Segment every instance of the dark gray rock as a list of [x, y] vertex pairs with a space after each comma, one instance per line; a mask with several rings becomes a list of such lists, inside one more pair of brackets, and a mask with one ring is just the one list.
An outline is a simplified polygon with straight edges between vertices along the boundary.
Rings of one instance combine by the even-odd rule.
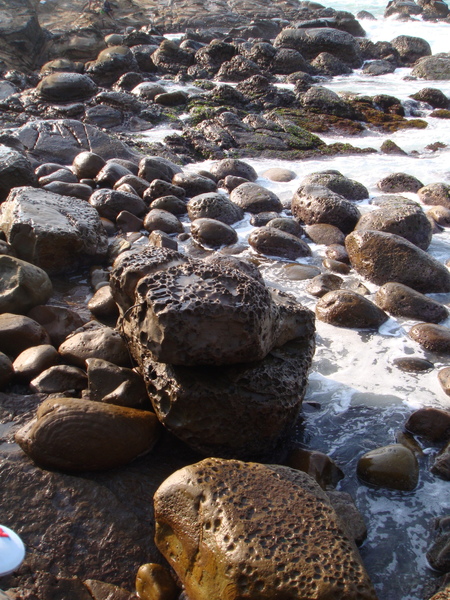
[[191, 221], [201, 218], [207, 218], [216, 219], [226, 224], [230, 225], [242, 219], [244, 215], [244, 211], [222, 194], [212, 192], [195, 196], [190, 199], [187, 205], [188, 214]]
[[392, 315], [434, 323], [439, 323], [448, 317], [448, 309], [442, 304], [402, 284], [390, 282], [380, 287], [375, 296], [375, 301], [378, 306]]
[[41, 80], [37, 87], [37, 91], [40, 96], [46, 100], [53, 102], [59, 102], [63, 103], [69, 101], [84, 100], [88, 100], [97, 93], [97, 86], [93, 80], [86, 75], [78, 73], [69, 73], [61, 72], [48, 75]]
[[23, 154], [12, 149], [6, 146], [0, 145], [0, 202], [5, 200], [12, 188], [22, 186], [37, 186], [37, 178], [29, 161]]
[[307, 243], [300, 239], [295, 235], [286, 232], [274, 227], [266, 226], [253, 230], [248, 239], [250, 246], [260, 253], [266, 255], [279, 257], [292, 260], [296, 260], [297, 258], [311, 255], [311, 250]]
[[257, 213], [262, 212], [271, 212], [269, 211], [281, 212], [282, 208], [281, 202], [276, 194], [255, 183], [249, 182], [240, 185], [233, 190], [230, 195], [230, 200], [245, 212]]
[[369, 300], [363, 296], [350, 290], [339, 289], [327, 293], [320, 298], [316, 305], [316, 316], [320, 320], [333, 325], [342, 327], [364, 329], [377, 329], [388, 319], [388, 315]]
[[190, 231], [193, 239], [202, 245], [212, 248], [220, 248], [221, 246], [235, 244], [238, 240], [238, 236], [236, 231], [229, 225], [219, 220], [212, 218], [197, 218], [192, 222]]

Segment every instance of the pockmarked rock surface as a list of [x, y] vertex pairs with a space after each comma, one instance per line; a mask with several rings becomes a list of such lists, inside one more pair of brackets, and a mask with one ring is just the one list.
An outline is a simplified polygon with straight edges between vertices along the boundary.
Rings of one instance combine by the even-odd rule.
[[85, 201], [30, 187], [21, 187], [13, 190], [0, 208], [0, 228], [4, 233], [20, 259], [33, 263], [50, 273], [66, 272], [79, 266], [88, 264], [93, 261], [101, 261], [105, 258], [107, 249], [107, 236], [97, 211]]
[[205, 600], [213, 598], [226, 598], [233, 600], [244, 597], [267, 599], [276, 597], [324, 600], [330, 598], [375, 600], [376, 596], [353, 543], [346, 537], [343, 526], [320, 487], [306, 474], [284, 467], [211, 459], [207, 459], [176, 472], [163, 483], [155, 494], [156, 544], [176, 572], [191, 600]]

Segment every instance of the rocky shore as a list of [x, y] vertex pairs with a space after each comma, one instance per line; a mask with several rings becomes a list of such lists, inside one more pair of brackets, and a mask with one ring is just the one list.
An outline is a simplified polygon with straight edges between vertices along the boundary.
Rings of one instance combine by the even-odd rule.
[[[280, 197], [259, 181], [292, 182], [297, 173], [277, 166], [258, 174], [247, 160], [254, 158], [297, 160], [315, 157], [371, 155], [377, 150], [347, 143], [326, 143], [321, 136], [339, 134], [356, 138], [369, 131], [425, 130], [424, 105], [439, 119], [449, 118], [450, 99], [426, 81], [450, 80], [450, 55], [433, 55], [427, 41], [403, 34], [390, 41], [371, 43], [355, 15], [307, 1], [236, 2], [125, 0], [112, 3], [111, 13], [100, 2], [0, 0], [0, 521], [20, 534], [28, 550], [24, 563], [12, 574], [0, 578], [0, 588], [10, 600], [180, 600], [304, 598], [360, 600], [378, 597], [357, 550], [366, 538], [366, 525], [351, 496], [335, 488], [345, 475], [331, 457], [292, 440], [300, 418], [315, 349], [322, 341], [315, 334], [316, 322], [375, 334], [390, 317], [419, 321], [408, 332], [409, 338], [445, 363], [450, 352], [449, 306], [429, 294], [450, 294], [449, 266], [428, 253], [434, 236], [450, 225], [450, 185], [441, 181], [425, 185], [412, 174], [391, 172], [378, 182], [379, 195], [363, 210], [370, 193], [365, 186], [333, 169], [307, 175], [290, 198]], [[394, 442], [361, 454], [356, 467], [360, 485], [413, 494], [428, 456], [432, 476], [450, 481], [450, 411], [427, 406], [412, 413]], [[360, 69], [374, 77], [412, 66], [412, 76], [425, 82], [406, 107], [392, 95], [337, 94], [326, 86], [333, 78]], [[442, 513], [426, 558], [440, 576], [423, 583], [423, 600], [450, 598], [445, 573], [450, 572], [448, 515]], [[386, 9], [386, 16], [448, 22], [449, 7], [439, 0], [393, 0]], [[292, 280], [307, 280], [304, 302], [265, 281], [259, 267], [267, 263], [289, 267]], [[398, 369], [420, 373], [434, 364], [406, 355], [398, 360]], [[450, 396], [450, 366], [435, 375], [443, 393]], [[143, 132], [161, 127], [171, 130], [163, 141], [148, 142]], [[395, 156], [406, 152], [387, 138], [380, 152]], [[320, 245], [326, 249], [324, 259], [309, 265]], [[244, 240], [237, 230], [249, 218], [250, 233]], [[195, 162], [211, 160], [208, 170], [195, 168]]]

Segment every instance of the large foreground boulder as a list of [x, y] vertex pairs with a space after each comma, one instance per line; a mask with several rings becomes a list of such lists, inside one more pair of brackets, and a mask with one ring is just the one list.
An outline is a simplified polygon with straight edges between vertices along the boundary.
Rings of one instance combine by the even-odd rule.
[[307, 475], [286, 467], [208, 459], [175, 472], [163, 483], [155, 494], [156, 544], [174, 569], [183, 585], [187, 596], [192, 600], [255, 598], [261, 600], [279, 598], [302, 600], [340, 598], [351, 600], [375, 600], [376, 595], [352, 542], [346, 537], [343, 526], [320, 487]]
[[380, 285], [389, 282], [398, 282], [424, 293], [431, 293], [450, 292], [450, 273], [446, 267], [430, 255], [402, 237], [390, 233], [369, 230], [365, 231], [355, 231], [347, 236], [345, 244], [351, 264], [359, 274], [375, 284]]
[[24, 187], [13, 189], [8, 198], [0, 207], [0, 229], [4, 233], [20, 259], [33, 263], [50, 273], [58, 273], [76, 268], [77, 266], [104, 259], [107, 249], [107, 235], [96, 210], [86, 202], [73, 197], [63, 196], [39, 189]]

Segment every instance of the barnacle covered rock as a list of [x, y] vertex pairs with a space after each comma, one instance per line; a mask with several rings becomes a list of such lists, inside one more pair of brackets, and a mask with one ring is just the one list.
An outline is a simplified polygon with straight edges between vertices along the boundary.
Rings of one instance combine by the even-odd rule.
[[38, 409], [36, 418], [26, 425], [16, 433], [16, 441], [30, 458], [42, 467], [66, 471], [101, 470], [120, 466], [149, 451], [157, 440], [159, 432], [159, 425], [156, 416], [151, 412], [74, 398], [59, 398], [45, 400]]
[[206, 460], [175, 472], [163, 483], [155, 494], [156, 544], [178, 575], [190, 600], [253, 598], [260, 600], [277, 598], [306, 600], [375, 600], [376, 596], [353, 543], [346, 537], [343, 526], [325, 494], [307, 474], [285, 467], [211, 459]]

